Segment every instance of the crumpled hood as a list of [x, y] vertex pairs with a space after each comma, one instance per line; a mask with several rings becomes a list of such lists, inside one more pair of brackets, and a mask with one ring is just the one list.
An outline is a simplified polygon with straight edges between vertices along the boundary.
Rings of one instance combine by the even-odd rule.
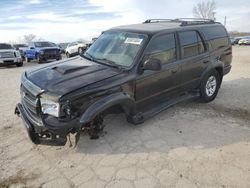
[[118, 75], [120, 71], [108, 66], [102, 65], [88, 60], [79, 56], [65, 60], [58, 61], [41, 67], [30, 71], [26, 73], [26, 77], [32, 82], [39, 87], [47, 92], [52, 93], [56, 95], [61, 96], [66, 94], [77, 89], [80, 89], [87, 86], [109, 78]]

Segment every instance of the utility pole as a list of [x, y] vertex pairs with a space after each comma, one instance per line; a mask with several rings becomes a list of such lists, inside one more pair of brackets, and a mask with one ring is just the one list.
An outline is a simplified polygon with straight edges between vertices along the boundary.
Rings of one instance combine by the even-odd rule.
[[226, 28], [227, 17], [225, 15], [224, 20], [224, 25]]

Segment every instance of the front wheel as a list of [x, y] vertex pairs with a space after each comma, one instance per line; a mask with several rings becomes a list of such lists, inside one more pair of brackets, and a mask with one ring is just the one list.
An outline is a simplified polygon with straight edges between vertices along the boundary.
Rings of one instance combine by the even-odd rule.
[[66, 56], [68, 58], [72, 57], [71, 56], [67, 51]]
[[61, 54], [56, 60], [58, 61], [62, 59], [62, 58]]
[[81, 55], [84, 53], [84, 49], [81, 47], [79, 48], [78, 49], [78, 54]]
[[207, 103], [214, 100], [216, 97], [218, 93], [218, 91], [220, 87], [222, 78], [221, 77], [219, 73], [215, 70], [214, 70], [210, 72], [203, 77], [201, 82], [200, 91], [201, 102], [203, 102]]
[[18, 67], [22, 67], [23, 66], [23, 62], [19, 62], [21, 63], [17, 63], [16, 66]]

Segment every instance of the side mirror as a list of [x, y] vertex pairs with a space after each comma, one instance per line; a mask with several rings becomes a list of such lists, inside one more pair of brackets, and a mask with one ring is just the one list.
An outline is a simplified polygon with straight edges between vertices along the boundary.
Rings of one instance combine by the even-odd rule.
[[161, 70], [162, 66], [161, 65], [161, 61], [159, 59], [151, 58], [147, 60], [143, 63], [143, 70], [148, 70], [157, 71]]
[[36, 49], [34, 47], [30, 47], [31, 51], [32, 50]]

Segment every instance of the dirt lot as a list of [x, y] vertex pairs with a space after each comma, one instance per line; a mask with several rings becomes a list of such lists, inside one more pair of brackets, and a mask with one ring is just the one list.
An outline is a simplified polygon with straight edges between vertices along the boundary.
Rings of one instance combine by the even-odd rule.
[[39, 66], [34, 63], [25, 64], [23, 68], [0, 68], [0, 168], [0, 187], [82, 187], [86, 188], [105, 187], [122, 187], [126, 188], [135, 187], [212, 187], [240, 187], [250, 188], [250, 182], [250, 60], [250, 47], [234, 47], [233, 70], [225, 78], [218, 96], [215, 101], [209, 104], [200, 104], [196, 102], [189, 102], [177, 105], [165, 111], [141, 125], [135, 126], [128, 124], [122, 116], [109, 116], [105, 122], [107, 134], [97, 140], [90, 140], [87, 136], [81, 135], [80, 142], [76, 149], [61, 147], [35, 146], [28, 139], [20, 118], [15, 117], [13, 113], [15, 105], [19, 100], [19, 83], [21, 72], [27, 69]]

